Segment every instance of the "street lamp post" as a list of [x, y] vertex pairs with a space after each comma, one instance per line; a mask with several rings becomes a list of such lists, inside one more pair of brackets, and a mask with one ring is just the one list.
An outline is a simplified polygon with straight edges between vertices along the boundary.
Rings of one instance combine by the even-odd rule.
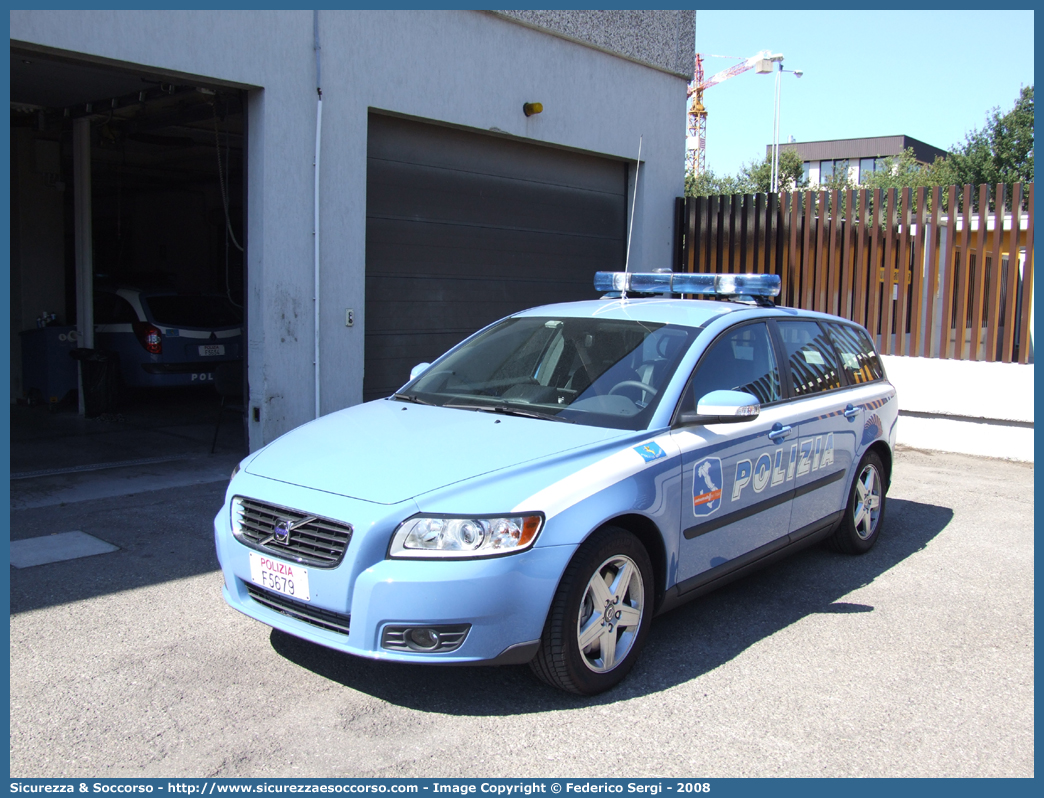
[[781, 76], [783, 72], [792, 72], [799, 79], [803, 74], [803, 70], [787, 70], [783, 68], [782, 58], [779, 59], [776, 75], [774, 114], [773, 144], [771, 173], [771, 193], [777, 193], [779, 189], [779, 136]]

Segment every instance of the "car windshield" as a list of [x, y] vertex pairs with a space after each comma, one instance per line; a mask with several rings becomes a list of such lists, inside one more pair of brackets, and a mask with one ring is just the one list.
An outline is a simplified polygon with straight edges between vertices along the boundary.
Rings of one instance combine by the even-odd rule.
[[242, 313], [226, 297], [211, 295], [201, 295], [174, 294], [148, 296], [144, 301], [150, 311], [154, 323], [177, 327], [215, 328], [235, 326], [242, 323]]
[[481, 411], [499, 412], [622, 429], [644, 429], [681, 357], [699, 333], [699, 328], [624, 320], [581, 318], [524, 317], [507, 319], [484, 331], [437, 362], [394, 398], [399, 400]]

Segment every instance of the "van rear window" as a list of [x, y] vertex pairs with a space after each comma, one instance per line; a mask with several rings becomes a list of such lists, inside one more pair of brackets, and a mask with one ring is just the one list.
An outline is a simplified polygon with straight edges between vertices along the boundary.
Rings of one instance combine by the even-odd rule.
[[242, 312], [224, 297], [209, 295], [160, 295], [143, 298], [143, 302], [150, 312], [154, 323], [174, 327], [216, 328], [234, 326], [242, 324]]

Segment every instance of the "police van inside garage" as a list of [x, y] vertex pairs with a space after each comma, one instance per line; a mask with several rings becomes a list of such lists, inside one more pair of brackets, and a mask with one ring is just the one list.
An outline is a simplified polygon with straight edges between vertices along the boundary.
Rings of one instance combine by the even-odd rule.
[[[12, 402], [30, 406], [18, 409], [14, 424], [50, 436], [74, 428], [63, 416], [78, 413], [198, 440], [198, 449], [207, 451], [220, 401], [214, 378], [222, 372], [239, 388], [245, 351], [244, 278], [244, 127], [242, 91], [203, 80], [169, 75], [143, 66], [102, 64], [93, 59], [12, 43], [12, 360]], [[221, 444], [237, 452], [245, 449], [242, 424], [226, 423]], [[109, 459], [102, 436], [85, 436], [80, 458]], [[40, 404], [59, 415], [40, 413]]]

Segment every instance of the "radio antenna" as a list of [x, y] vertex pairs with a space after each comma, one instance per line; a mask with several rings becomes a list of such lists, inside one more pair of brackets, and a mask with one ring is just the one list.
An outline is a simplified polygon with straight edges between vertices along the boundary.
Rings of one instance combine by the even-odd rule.
[[625, 273], [624, 284], [621, 294], [621, 298], [626, 299], [626, 277], [629, 267], [629, 257], [632, 235], [638, 185], [638, 179], [642, 146], [643, 136], [640, 134], [638, 157], [636, 161], [635, 181], [631, 216], [628, 233], [626, 254], [625, 259]]

